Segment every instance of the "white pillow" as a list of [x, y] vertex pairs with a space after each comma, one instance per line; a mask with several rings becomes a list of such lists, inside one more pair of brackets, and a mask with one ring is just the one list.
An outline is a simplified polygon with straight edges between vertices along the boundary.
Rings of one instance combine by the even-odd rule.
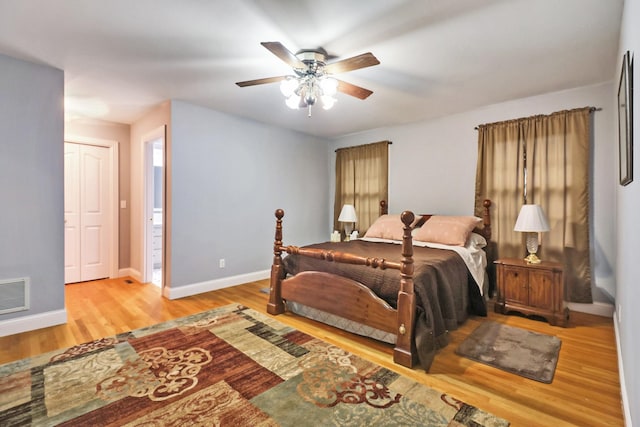
[[470, 249], [481, 249], [487, 246], [487, 242], [486, 239], [481, 235], [473, 232], [471, 233], [470, 233], [465, 246]]

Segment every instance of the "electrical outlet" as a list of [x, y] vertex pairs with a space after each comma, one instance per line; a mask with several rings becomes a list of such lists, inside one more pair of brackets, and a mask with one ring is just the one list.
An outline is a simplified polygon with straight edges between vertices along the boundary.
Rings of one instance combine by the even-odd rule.
[[220, 259], [219, 262], [219, 268], [225, 268], [225, 259]]

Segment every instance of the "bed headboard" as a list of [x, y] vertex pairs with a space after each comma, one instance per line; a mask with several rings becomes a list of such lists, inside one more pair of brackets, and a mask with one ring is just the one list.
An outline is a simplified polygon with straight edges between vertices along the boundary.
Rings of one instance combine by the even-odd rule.
[[[483, 202], [483, 206], [481, 216], [483, 225], [473, 230], [477, 233], [483, 236], [487, 241], [491, 240], [492, 231], [491, 226], [491, 221], [490, 208], [492, 204], [491, 200], [485, 199]], [[414, 227], [419, 227], [423, 225], [431, 216], [431, 214], [422, 214], [418, 216], [422, 217], [415, 223]], [[380, 200], [380, 216], [384, 215], [388, 213], [388, 203], [384, 200]]]

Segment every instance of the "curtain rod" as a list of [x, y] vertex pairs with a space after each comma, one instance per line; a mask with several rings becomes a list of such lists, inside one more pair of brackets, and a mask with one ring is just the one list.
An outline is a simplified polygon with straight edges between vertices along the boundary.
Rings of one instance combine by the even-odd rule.
[[[589, 107], [589, 112], [601, 111], [603, 109], [600, 107]], [[477, 126], [473, 128], [475, 129], [473, 130], [478, 130], [479, 128], [479, 126]], [[515, 120], [520, 120], [518, 119], [512, 119]], [[536, 116], [531, 116], [534, 117]], [[579, 107], [578, 109], [580, 109]], [[549, 115], [551, 115], [550, 113]]]
[[386, 142], [389, 145], [393, 144], [393, 142], [389, 140], [385, 141], [382, 141], [355, 146], [342, 147], [335, 150], [334, 151], [336, 152], [340, 150], [353, 148], [366, 146], [369, 145], [377, 144]]

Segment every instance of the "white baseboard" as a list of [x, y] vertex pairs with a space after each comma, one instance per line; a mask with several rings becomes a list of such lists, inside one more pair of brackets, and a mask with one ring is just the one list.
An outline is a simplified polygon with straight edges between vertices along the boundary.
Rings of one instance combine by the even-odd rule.
[[137, 270], [133, 268], [124, 268], [126, 269], [121, 269], [120, 272], [119, 277], [125, 277], [127, 276], [131, 277], [141, 283], [142, 283], [142, 274]]
[[134, 277], [134, 276], [137, 272], [135, 269], [131, 268], [122, 268], [124, 269], [119, 269], [118, 273], [118, 277]]
[[165, 286], [163, 290], [163, 295], [169, 299], [176, 299], [207, 292], [237, 285], [260, 280], [266, 279], [270, 277], [270, 270], [266, 270], [256, 272], [222, 278], [173, 288]]
[[42, 313], [18, 317], [6, 320], [0, 322], [0, 336], [6, 336], [38, 329], [64, 324], [67, 322], [67, 314], [66, 309], [61, 309]]
[[629, 403], [625, 380], [623, 362], [621, 350], [620, 343], [619, 327], [618, 316], [613, 316], [615, 336], [616, 340], [616, 344], [618, 359], [618, 366], [620, 383], [621, 389], [621, 393], [623, 412], [626, 427], [632, 427], [632, 422]]
[[570, 311], [574, 311], [601, 316], [612, 318], [614, 311], [614, 305], [609, 303], [597, 302], [590, 304], [586, 304], [569, 302], [567, 305]]

